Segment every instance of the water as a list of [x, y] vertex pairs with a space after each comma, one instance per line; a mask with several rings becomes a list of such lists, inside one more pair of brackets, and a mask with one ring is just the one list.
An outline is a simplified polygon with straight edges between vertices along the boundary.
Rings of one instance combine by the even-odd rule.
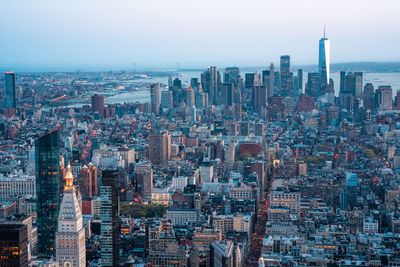
[[[363, 80], [364, 85], [369, 82], [373, 84], [375, 88], [381, 85], [391, 85], [393, 90], [393, 95], [395, 95], [400, 88], [400, 73], [364, 73]], [[123, 93], [111, 96], [105, 98], [105, 104], [115, 104], [132, 103], [136, 102], [143, 103], [150, 102], [150, 91], [145, 89], [139, 90], [133, 92]], [[201, 72], [199, 71], [188, 71], [179, 73], [177, 77], [182, 80], [183, 85], [186, 87], [189, 87], [191, 78], [200, 78]], [[331, 78], [334, 80], [335, 95], [339, 95], [340, 79], [340, 73], [336, 72], [331, 74]], [[145, 82], [152, 83], [157, 82], [161, 83], [165, 85], [168, 84], [168, 77], [152, 77], [147, 79], [146, 78]], [[304, 83], [303, 88], [305, 88], [305, 84], [307, 81], [307, 73], [304, 73], [303, 81]], [[74, 107], [82, 106], [82, 104], [72, 104], [71, 106], [76, 106]], [[246, 73], [243, 72], [241, 74], [243, 78]], [[145, 80], [140, 80], [142, 82]]]

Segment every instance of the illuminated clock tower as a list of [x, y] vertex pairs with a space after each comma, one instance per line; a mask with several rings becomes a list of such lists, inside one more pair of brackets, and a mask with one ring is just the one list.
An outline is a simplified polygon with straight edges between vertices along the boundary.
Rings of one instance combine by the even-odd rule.
[[73, 185], [73, 177], [70, 166], [68, 164], [66, 176], [66, 184], [64, 188], [64, 192], [58, 219], [58, 230], [56, 234], [56, 256], [60, 267], [85, 267], [86, 265], [85, 231], [82, 220], [82, 214], [76, 194], [76, 191]]

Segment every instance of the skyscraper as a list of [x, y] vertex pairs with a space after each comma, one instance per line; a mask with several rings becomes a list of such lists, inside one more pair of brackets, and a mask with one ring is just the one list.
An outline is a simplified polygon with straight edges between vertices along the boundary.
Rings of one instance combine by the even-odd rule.
[[56, 234], [56, 255], [59, 266], [70, 267], [74, 266], [81, 267], [86, 267], [85, 229], [83, 226], [82, 214], [81, 210], [73, 183], [73, 178], [70, 167], [68, 164], [65, 180], [65, 184], [62, 202], [60, 208], [60, 212], [58, 218], [58, 230]]
[[234, 85], [237, 89], [241, 89], [242, 87], [242, 79], [240, 75], [240, 69], [237, 67], [227, 67], [224, 72], [224, 83], [233, 83]]
[[324, 31], [324, 36], [319, 41], [319, 72], [321, 76], [321, 85], [324, 86], [328, 85], [330, 80], [330, 41], [326, 38], [325, 33], [325, 28]]
[[267, 89], [265, 86], [261, 85], [257, 85], [253, 87], [252, 92], [253, 106], [255, 110], [260, 111], [262, 107], [266, 107], [267, 105], [267, 101], [268, 97], [267, 93]]
[[151, 84], [151, 98], [152, 112], [156, 114], [159, 114], [160, 110], [160, 84], [158, 83], [153, 83], [155, 84]]
[[301, 94], [302, 92], [303, 94], [303, 71], [302, 69], [298, 69], [298, 88]]
[[5, 86], [6, 84], [5, 93], [5, 108], [16, 108], [16, 97], [15, 78], [15, 73], [13, 72], [6, 72], [5, 75]]
[[226, 82], [222, 84], [222, 103], [226, 106], [232, 106], [234, 103], [234, 83], [230, 82]]
[[15, 266], [28, 267], [28, 239], [27, 226], [22, 223], [0, 223], [0, 266]]
[[141, 193], [142, 196], [145, 201], [151, 201], [151, 197], [153, 188], [153, 176], [152, 167], [150, 163], [139, 163], [135, 165], [135, 171], [136, 185], [137, 191]]
[[290, 56], [288, 55], [282, 55], [280, 59], [280, 95], [285, 97], [291, 95], [293, 87], [293, 74], [290, 70]]
[[275, 92], [275, 71], [274, 64], [275, 63], [271, 62], [270, 66], [270, 70], [269, 87], [269, 97], [270, 97], [274, 96]]
[[209, 101], [211, 105], [215, 105], [218, 104], [218, 96], [220, 92], [221, 88], [221, 76], [219, 72], [215, 66], [210, 66], [207, 71], [201, 74], [201, 79], [202, 87], [206, 93], [208, 93], [209, 97]]
[[79, 190], [84, 200], [90, 200], [94, 195], [95, 197], [98, 193], [97, 180], [97, 168], [91, 163], [89, 163], [89, 166], [84, 165], [80, 171], [78, 175], [78, 178]]
[[149, 136], [149, 158], [152, 163], [156, 165], [163, 166], [167, 165], [171, 155], [171, 134], [170, 136], [166, 130], [165, 132], [161, 132], [151, 133]]
[[393, 99], [392, 90], [391, 86], [378, 86], [378, 88], [376, 91], [376, 105], [378, 106], [379, 110], [391, 110], [393, 106]]
[[119, 256], [120, 242], [119, 238], [120, 232], [119, 209], [119, 204], [117, 182], [118, 173], [117, 170], [104, 170], [102, 173], [102, 185], [100, 188], [100, 194], [101, 198], [100, 202], [101, 236], [101, 266], [119, 266]]
[[57, 221], [59, 213], [60, 195], [60, 170], [59, 147], [60, 138], [57, 130], [44, 135], [35, 141], [36, 179], [37, 203], [36, 209], [37, 211], [38, 253], [39, 255], [48, 256], [55, 256], [55, 237], [57, 229]]
[[91, 98], [92, 113], [94, 114], [94, 113], [98, 112], [101, 117], [104, 117], [104, 96], [102, 95], [94, 94]]

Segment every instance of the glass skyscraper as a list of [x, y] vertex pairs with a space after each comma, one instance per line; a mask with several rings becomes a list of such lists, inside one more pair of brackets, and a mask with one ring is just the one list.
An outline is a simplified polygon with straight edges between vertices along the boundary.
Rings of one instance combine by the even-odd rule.
[[60, 201], [60, 175], [59, 144], [60, 140], [58, 131], [53, 131], [35, 140], [36, 180], [37, 202], [37, 220], [38, 242], [37, 246], [39, 255], [48, 256], [55, 256], [55, 243], [59, 211]]
[[100, 188], [101, 207], [100, 211], [101, 227], [101, 266], [119, 266], [119, 250], [120, 246], [119, 239], [120, 230], [119, 217], [119, 204], [117, 182], [118, 174], [116, 170], [104, 170], [102, 173], [102, 185]]
[[324, 33], [324, 37], [319, 40], [319, 72], [321, 76], [321, 85], [328, 85], [330, 80], [330, 42], [325, 36], [325, 30]]
[[15, 79], [15, 74], [12, 72], [6, 72], [5, 75], [5, 86], [6, 84], [5, 93], [5, 108], [16, 108], [16, 98]]

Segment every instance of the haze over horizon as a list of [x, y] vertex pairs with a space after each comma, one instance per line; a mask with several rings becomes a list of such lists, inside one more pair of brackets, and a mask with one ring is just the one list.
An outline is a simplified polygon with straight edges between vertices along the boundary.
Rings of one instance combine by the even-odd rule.
[[357, 0], [351, 1], [338, 0], [318, 1], [313, 0], [268, 2], [262, 1], [183, 1], [179, 0], [163, 1], [152, 0], [146, 1], [133, 1], [121, 0], [113, 1], [97, 0], [80, 1], [76, 0], [57, 2], [47, 0], [29, 1], [5, 1], [0, 16], [0, 25], [3, 38], [0, 42], [0, 68], [19, 66], [72, 66], [77, 68], [81, 66], [131, 66], [136, 63], [137, 68], [157, 67], [161, 68], [176, 67], [177, 61], [184, 68], [214, 65], [231, 65], [258, 66], [267, 64], [272, 61], [278, 65], [280, 55], [290, 54], [293, 65], [317, 64], [318, 42], [323, 33], [323, 25], [327, 24], [327, 36], [331, 41], [331, 63], [360, 62], [400, 61], [397, 45], [400, 41], [400, 19], [396, 13], [400, 7], [400, 2], [392, 0], [382, 2]]

